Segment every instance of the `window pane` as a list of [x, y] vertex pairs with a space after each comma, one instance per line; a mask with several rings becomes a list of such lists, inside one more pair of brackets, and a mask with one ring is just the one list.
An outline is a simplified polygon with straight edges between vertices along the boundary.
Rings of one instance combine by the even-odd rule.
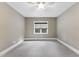
[[43, 28], [42, 31], [42, 33], [47, 33], [47, 28]]
[[35, 28], [35, 33], [40, 33], [40, 28]]
[[47, 34], [48, 32], [48, 21], [34, 21], [34, 33], [39, 34]]

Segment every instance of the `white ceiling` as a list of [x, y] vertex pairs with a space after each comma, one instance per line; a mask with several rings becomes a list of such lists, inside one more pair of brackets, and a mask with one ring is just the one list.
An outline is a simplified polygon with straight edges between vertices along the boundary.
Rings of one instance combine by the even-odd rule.
[[8, 2], [7, 4], [9, 5], [21, 14], [25, 17], [57, 17], [67, 10], [68, 9], [73, 5], [77, 2], [56, 2], [55, 5], [42, 10], [43, 9], [39, 9], [35, 6], [31, 6], [26, 3], [28, 2]]

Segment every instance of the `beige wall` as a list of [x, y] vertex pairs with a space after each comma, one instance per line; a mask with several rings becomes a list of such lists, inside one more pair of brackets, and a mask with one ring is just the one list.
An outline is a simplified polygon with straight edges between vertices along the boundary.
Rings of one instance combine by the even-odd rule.
[[[25, 23], [25, 38], [56, 38], [56, 18], [50, 17], [33, 17], [35, 18], [32, 17], [30, 18], [26, 18]], [[48, 34], [42, 34], [44, 35], [38, 34], [33, 34], [33, 21], [48, 21]]]
[[58, 34], [58, 38], [69, 44], [77, 49], [79, 49], [79, 3], [78, 3], [72, 7], [63, 14], [62, 15], [58, 17], [57, 22], [57, 28]]
[[24, 20], [23, 16], [22, 16], [13, 9], [6, 4], [7, 3], [1, 3], [0, 1], [0, 51], [4, 50], [5, 49], [19, 41], [22, 36], [23, 39], [24, 33]]

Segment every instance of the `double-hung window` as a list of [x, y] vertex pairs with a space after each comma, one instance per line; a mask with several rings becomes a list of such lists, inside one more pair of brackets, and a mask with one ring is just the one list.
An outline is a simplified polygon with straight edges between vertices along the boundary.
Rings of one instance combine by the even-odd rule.
[[34, 21], [34, 34], [48, 34], [48, 21]]

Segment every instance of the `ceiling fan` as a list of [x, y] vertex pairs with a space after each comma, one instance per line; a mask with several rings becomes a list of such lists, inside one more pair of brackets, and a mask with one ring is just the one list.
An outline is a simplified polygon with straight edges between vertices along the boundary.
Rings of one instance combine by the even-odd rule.
[[34, 6], [38, 6], [39, 9], [44, 9], [48, 7], [54, 6], [55, 2], [27, 2], [29, 5]]

